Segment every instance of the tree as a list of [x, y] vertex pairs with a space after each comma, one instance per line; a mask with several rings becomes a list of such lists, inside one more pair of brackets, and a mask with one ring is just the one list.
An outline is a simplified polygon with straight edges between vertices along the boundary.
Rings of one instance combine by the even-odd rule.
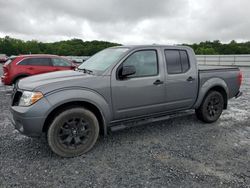
[[[56, 42], [51, 43], [47, 43], [39, 42], [35, 40], [27, 41], [16, 39], [7, 36], [3, 38], [0, 38], [0, 54], [3, 53], [9, 55], [14, 55], [34, 53], [54, 54], [61, 55], [84, 56], [90, 56], [101, 50], [109, 47], [121, 45], [121, 44], [104, 41], [82, 41], [84, 40], [74, 38], [74, 39]], [[215, 54], [250, 54], [250, 42], [238, 43], [234, 40], [227, 44], [222, 44], [218, 39], [213, 41], [207, 41], [198, 43], [190, 44], [185, 44], [193, 48], [196, 54], [212, 55]]]
[[83, 41], [80, 39], [75, 39], [64, 41], [49, 43], [45, 43], [39, 42], [35, 40], [27, 41], [26, 42], [18, 39], [11, 38], [7, 36], [4, 38], [0, 38], [0, 53], [4, 53], [8, 55], [31, 54], [43, 53], [46, 54], [68, 55], [79, 56], [90, 56], [99, 51], [105, 48], [119, 45], [121, 44], [106, 42], [108, 41]]

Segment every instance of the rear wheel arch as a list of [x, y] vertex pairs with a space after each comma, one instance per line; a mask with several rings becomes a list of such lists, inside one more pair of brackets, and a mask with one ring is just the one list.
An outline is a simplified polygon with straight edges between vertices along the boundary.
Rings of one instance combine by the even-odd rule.
[[224, 109], [228, 108], [227, 107], [227, 105], [229, 93], [228, 88], [226, 83], [223, 79], [219, 78], [212, 78], [203, 83], [198, 92], [198, 97], [195, 104], [194, 104], [193, 108], [195, 109], [199, 108], [202, 103], [208, 94], [209, 92], [214, 90], [220, 92], [223, 96], [224, 102], [225, 100]]
[[215, 86], [214, 86], [208, 89], [205, 93], [201, 99], [199, 104], [197, 106], [197, 103], [195, 109], [199, 108], [202, 103], [210, 92], [212, 91], [216, 91], [222, 94], [224, 102], [224, 109], [227, 109], [228, 101], [228, 95], [224, 87], [219, 85]]
[[42, 131], [46, 133], [49, 128], [49, 127], [57, 115], [68, 109], [76, 107], [81, 107], [91, 111], [96, 117], [98, 121], [100, 129], [100, 133], [104, 135], [108, 134], [107, 133], [107, 128], [105, 119], [103, 114], [101, 110], [93, 104], [89, 102], [83, 101], [69, 101], [71, 102], [67, 102], [56, 107], [48, 114], [45, 120]]

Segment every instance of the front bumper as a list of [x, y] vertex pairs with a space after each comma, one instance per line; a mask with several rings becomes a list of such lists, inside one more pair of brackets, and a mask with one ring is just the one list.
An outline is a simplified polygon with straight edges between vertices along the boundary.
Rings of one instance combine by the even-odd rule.
[[12, 106], [10, 108], [10, 112], [9, 119], [14, 126], [16, 130], [18, 130], [20, 133], [30, 137], [39, 137], [43, 135], [43, 129], [44, 123], [46, 119], [48, 110], [49, 110], [50, 106], [48, 102], [45, 98], [43, 98], [36, 103], [28, 107]]

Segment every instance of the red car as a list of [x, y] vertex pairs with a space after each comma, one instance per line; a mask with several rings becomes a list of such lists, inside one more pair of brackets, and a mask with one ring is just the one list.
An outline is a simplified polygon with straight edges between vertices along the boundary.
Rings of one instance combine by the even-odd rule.
[[70, 70], [75, 68], [76, 66], [74, 63], [66, 59], [59, 56], [53, 55], [43, 55], [40, 54], [36, 55], [21, 55], [14, 58], [10, 58], [3, 66], [3, 76], [1, 77], [1, 81], [6, 85], [10, 85], [14, 84], [20, 79], [28, 76], [33, 75], [50, 72], [62, 70]]

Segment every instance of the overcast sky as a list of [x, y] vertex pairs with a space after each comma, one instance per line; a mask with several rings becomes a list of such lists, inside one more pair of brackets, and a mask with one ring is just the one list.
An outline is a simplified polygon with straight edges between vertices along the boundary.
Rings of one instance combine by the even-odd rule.
[[227, 42], [234, 39], [238, 41], [245, 41], [250, 40], [250, 0], [0, 0], [0, 38], [6, 35], [26, 40], [32, 39], [49, 42], [74, 38], [79, 38], [83, 40], [104, 40], [116, 42], [124, 44], [149, 44], [153, 43], [164, 44], [189, 43], [218, 39], [224, 42]]

